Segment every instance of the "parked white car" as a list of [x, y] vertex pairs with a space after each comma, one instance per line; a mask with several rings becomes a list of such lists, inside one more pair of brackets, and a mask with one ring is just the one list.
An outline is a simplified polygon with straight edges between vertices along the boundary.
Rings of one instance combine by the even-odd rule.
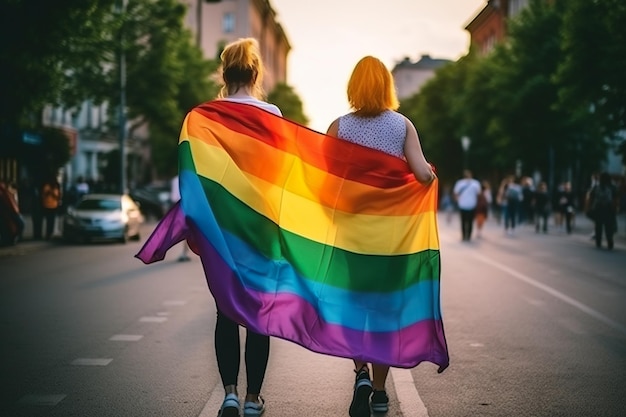
[[95, 239], [113, 239], [125, 244], [128, 239], [140, 240], [140, 226], [145, 221], [137, 203], [126, 194], [88, 194], [81, 199], [76, 206], [69, 208], [63, 220], [63, 236], [64, 240], [88, 242]]

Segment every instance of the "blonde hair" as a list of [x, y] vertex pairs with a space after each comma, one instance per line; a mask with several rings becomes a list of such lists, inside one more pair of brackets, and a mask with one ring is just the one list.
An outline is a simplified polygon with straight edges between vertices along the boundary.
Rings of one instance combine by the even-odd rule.
[[386, 67], [379, 59], [372, 56], [366, 56], [357, 63], [348, 82], [347, 94], [350, 105], [359, 115], [366, 116], [374, 116], [386, 110], [398, 110], [399, 104], [392, 75]]
[[264, 69], [260, 53], [259, 45], [257, 40], [253, 38], [241, 38], [236, 41], [230, 43], [226, 45], [220, 56], [221, 60], [221, 67], [222, 79], [224, 83], [218, 95], [219, 99], [238, 92], [243, 87], [249, 87], [251, 90], [251, 95], [259, 99], [263, 99], [265, 94], [262, 87]]

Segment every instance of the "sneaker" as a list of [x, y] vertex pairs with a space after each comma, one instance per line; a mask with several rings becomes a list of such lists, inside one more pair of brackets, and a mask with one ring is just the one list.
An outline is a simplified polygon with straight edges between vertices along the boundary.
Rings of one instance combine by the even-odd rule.
[[265, 409], [265, 403], [263, 398], [259, 395], [258, 397], [260, 402], [248, 401], [244, 403], [244, 417], [251, 417], [260, 416], [264, 413]]
[[367, 368], [363, 367], [358, 371], [354, 371], [357, 373], [355, 380], [353, 398], [349, 410], [349, 417], [370, 417], [370, 413], [369, 398], [372, 391], [372, 385]]
[[218, 417], [240, 417], [240, 405], [239, 400], [236, 394], [227, 394], [218, 413]]
[[385, 413], [388, 411], [388, 407], [389, 399], [387, 395], [385, 390], [377, 391], [379, 390], [374, 390], [371, 399], [371, 408], [374, 413]]

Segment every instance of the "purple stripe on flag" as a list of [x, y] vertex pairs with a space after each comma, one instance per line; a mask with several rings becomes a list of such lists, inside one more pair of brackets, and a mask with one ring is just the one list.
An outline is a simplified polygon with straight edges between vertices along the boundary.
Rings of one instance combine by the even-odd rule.
[[313, 306], [295, 294], [281, 293], [274, 294], [262, 293], [244, 288], [235, 272], [231, 270], [198, 229], [193, 228], [191, 232], [197, 245], [203, 264], [209, 287], [221, 312], [233, 320], [258, 333], [279, 337], [296, 343], [315, 352], [398, 367], [411, 368], [423, 361], [428, 361], [439, 365], [439, 372], [444, 371], [449, 362], [443, 328], [442, 320], [424, 320], [395, 332], [365, 332], [327, 323], [321, 320]]

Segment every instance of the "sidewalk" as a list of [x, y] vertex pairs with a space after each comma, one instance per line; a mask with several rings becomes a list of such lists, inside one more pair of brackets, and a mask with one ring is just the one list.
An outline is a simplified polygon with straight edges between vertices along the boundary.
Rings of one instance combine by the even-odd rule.
[[22, 215], [25, 224], [22, 239], [16, 245], [10, 246], [0, 246], [0, 258], [15, 256], [20, 256], [30, 252], [44, 248], [59, 241], [60, 237], [59, 226], [63, 218], [57, 215], [55, 233], [50, 241], [42, 240], [33, 240], [32, 220], [30, 215]]

